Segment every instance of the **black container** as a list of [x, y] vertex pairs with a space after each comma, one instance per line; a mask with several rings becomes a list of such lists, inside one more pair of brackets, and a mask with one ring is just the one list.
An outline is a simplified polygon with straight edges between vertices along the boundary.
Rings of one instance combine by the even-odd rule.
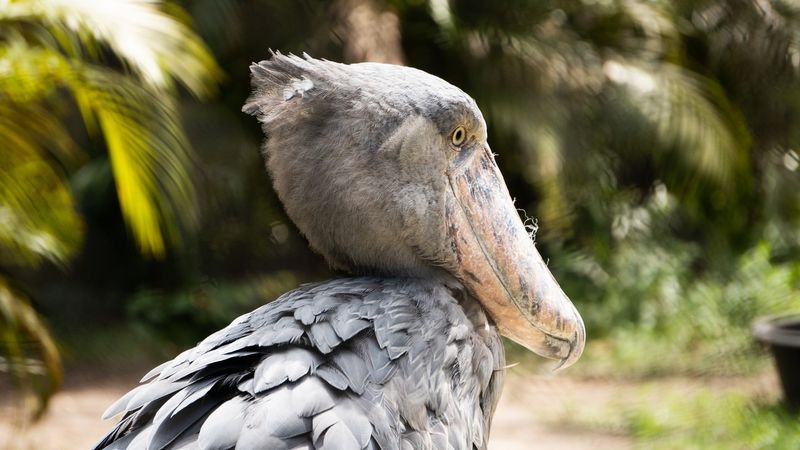
[[768, 346], [772, 352], [776, 362], [787, 405], [795, 409], [800, 409], [800, 314], [787, 316], [771, 317], [758, 320], [754, 325], [753, 332], [757, 339]]

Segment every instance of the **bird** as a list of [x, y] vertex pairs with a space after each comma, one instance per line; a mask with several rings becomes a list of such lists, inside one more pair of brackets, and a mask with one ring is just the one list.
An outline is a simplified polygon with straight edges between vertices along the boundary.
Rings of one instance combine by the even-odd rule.
[[301, 286], [243, 316], [144, 376], [140, 384], [107, 409], [104, 419], [122, 414], [116, 426], [96, 444], [95, 449], [486, 449], [493, 416], [503, 384], [506, 366], [501, 334], [566, 368], [580, 357], [586, 340], [583, 319], [548, 269], [512, 200], [487, 139], [487, 125], [475, 101], [460, 89], [435, 76], [411, 67], [374, 63], [346, 64], [273, 51], [268, 59], [250, 66], [253, 91], [242, 110], [258, 119], [266, 136], [263, 150], [266, 168], [285, 211], [310, 244], [341, 277]]

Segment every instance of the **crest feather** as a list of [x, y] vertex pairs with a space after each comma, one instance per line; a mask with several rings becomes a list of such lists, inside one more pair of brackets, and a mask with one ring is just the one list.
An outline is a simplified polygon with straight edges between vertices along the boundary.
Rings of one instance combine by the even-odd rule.
[[323, 73], [329, 68], [321, 66], [335, 64], [327, 61], [316, 60], [305, 54], [301, 57], [292, 54], [286, 55], [274, 51], [270, 59], [250, 64], [252, 92], [241, 111], [255, 116], [264, 124], [272, 123], [283, 111], [285, 106], [292, 103], [294, 99], [303, 98], [314, 95], [323, 86], [328, 84], [324, 78]]

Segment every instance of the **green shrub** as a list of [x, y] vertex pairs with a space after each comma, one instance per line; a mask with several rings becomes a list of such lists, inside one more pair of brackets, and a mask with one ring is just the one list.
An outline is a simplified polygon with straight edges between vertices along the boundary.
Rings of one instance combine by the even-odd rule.
[[229, 281], [222, 283], [204, 283], [192, 289], [173, 292], [165, 292], [149, 290], [138, 293], [128, 304], [128, 311], [134, 322], [146, 328], [150, 333], [179, 348], [193, 345], [211, 333], [227, 325], [236, 317], [272, 300], [281, 294], [297, 286], [295, 275], [291, 272], [276, 272], [251, 279], [242, 281]]

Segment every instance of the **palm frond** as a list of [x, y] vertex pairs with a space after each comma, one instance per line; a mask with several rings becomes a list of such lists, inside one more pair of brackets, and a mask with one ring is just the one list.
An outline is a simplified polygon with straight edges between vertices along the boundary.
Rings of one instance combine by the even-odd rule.
[[[0, 53], [12, 71], [5, 76], [0, 71], [0, 86], [19, 98], [42, 93], [26, 86], [44, 84], [67, 87], [73, 94], [85, 120], [90, 124], [96, 122], [107, 143], [122, 212], [142, 251], [155, 256], [165, 255], [168, 244], [179, 244], [181, 235], [180, 230], [191, 229], [196, 222], [195, 193], [188, 169], [191, 163], [189, 148], [172, 98], [155, 89], [140, 85], [128, 77], [112, 70], [70, 59], [53, 50], [29, 46], [18, 40], [7, 47], [0, 47]], [[41, 130], [47, 132], [46, 123], [38, 119], [18, 129], [29, 136]], [[23, 117], [45, 118], [49, 116], [35, 115]], [[69, 142], [68, 135], [62, 142]], [[63, 132], [52, 136], [64, 136]]]
[[658, 144], [653, 150], [664, 149], [674, 152], [686, 165], [704, 177], [726, 187], [735, 180], [733, 176], [745, 157], [750, 145], [750, 138], [745, 125], [734, 109], [728, 104], [721, 90], [715, 90], [711, 81], [679, 67], [665, 63], [653, 65], [639, 65], [610, 60], [604, 64], [604, 71], [612, 84], [622, 88], [625, 94], [622, 99], [626, 107], [632, 108], [653, 127]]
[[158, 94], [112, 72], [96, 69], [84, 71], [85, 83], [74, 87], [77, 97], [96, 117], [107, 144], [122, 212], [143, 252], [162, 257], [169, 243], [179, 244], [181, 232], [196, 225], [196, 200], [194, 185], [188, 172], [191, 162], [188, 142], [183, 132], [174, 101]]
[[[12, 265], [38, 265], [43, 259], [63, 265], [79, 245], [82, 235], [82, 223], [74, 207], [64, 174], [57, 168], [76, 159], [76, 151], [72, 139], [52, 112], [34, 103], [18, 103], [0, 94], [0, 141], [6, 143], [0, 155], [0, 262]], [[0, 86], [5, 93], [15, 95], [10, 85], [14, 83], [0, 73]], [[4, 53], [4, 49], [0, 48], [0, 58]], [[23, 87], [21, 91], [29, 91]]]
[[57, 348], [49, 333], [24, 295], [12, 288], [5, 278], [0, 277], [0, 372], [6, 372], [13, 383], [21, 389], [24, 408], [35, 417], [43, 412], [50, 398], [60, 385], [62, 378], [60, 359]]
[[[171, 88], [176, 80], [181, 83], [196, 96], [201, 97], [211, 93], [222, 73], [212, 55], [200, 38], [185, 25], [158, 8], [161, 2], [148, 0], [126, 0], [106, 1], [84, 0], [21, 0], [8, 3], [0, 10], [0, 21], [17, 21], [42, 26], [62, 43], [66, 41], [65, 36], [76, 36], [90, 53], [96, 53], [97, 43], [105, 44], [145, 81], [156, 88]], [[66, 50], [80, 51], [74, 46], [65, 46]]]
[[[163, 256], [169, 244], [180, 243], [181, 231], [196, 224], [195, 191], [189, 173], [191, 162], [189, 147], [177, 113], [175, 83], [181, 83], [195, 96], [209, 95], [221, 73], [207, 48], [189, 28], [159, 8], [164, 2], [145, 0], [123, 0], [104, 2], [85, 0], [22, 0], [0, 3], [0, 141], [5, 145], [0, 154], [0, 264], [36, 266], [44, 260], [65, 264], [80, 242], [82, 230], [63, 171], [79, 154], [55, 107], [73, 106], [64, 102], [66, 91], [71, 93], [89, 131], [102, 133], [108, 149], [122, 212], [143, 253]], [[0, 276], [0, 372], [6, 372], [21, 389], [31, 412], [40, 414], [61, 380], [60, 363], [56, 346], [26, 298]], [[103, 60], [110, 49], [130, 71], [113, 70]]]

